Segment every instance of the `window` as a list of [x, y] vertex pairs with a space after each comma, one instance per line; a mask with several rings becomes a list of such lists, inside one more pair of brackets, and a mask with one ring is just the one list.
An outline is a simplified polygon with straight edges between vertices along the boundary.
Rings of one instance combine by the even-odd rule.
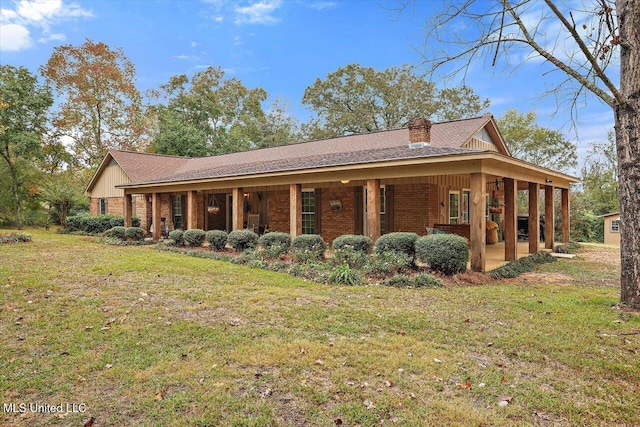
[[302, 193], [302, 234], [315, 234], [316, 217], [315, 216], [315, 190], [303, 190]]
[[619, 233], [620, 232], [619, 227], [620, 221], [619, 219], [617, 220], [612, 220], [610, 226], [610, 232], [617, 233]]
[[183, 214], [183, 200], [184, 196], [172, 196], [172, 217], [173, 225], [174, 229], [184, 229]]
[[449, 196], [449, 224], [458, 224], [460, 220], [460, 193], [458, 192], [450, 191]]
[[469, 223], [470, 219], [470, 190], [463, 190], [462, 195], [462, 210], [461, 208], [462, 223]]
[[108, 214], [107, 213], [107, 198], [100, 198], [99, 201], [99, 214], [102, 215]]

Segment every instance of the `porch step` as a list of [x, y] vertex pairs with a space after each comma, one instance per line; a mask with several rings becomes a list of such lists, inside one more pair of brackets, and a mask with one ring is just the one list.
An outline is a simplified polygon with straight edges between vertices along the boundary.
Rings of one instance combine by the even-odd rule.
[[571, 254], [559, 253], [551, 252], [550, 255], [556, 258], [565, 259], [572, 259], [576, 257], [576, 255], [575, 254]]

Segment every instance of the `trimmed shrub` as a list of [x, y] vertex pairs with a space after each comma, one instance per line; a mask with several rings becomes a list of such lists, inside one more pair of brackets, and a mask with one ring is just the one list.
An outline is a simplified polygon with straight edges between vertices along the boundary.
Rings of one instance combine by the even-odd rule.
[[203, 242], [204, 244], [206, 234], [204, 230], [200, 229], [191, 229], [184, 231], [183, 236], [184, 241], [187, 246], [196, 247], [202, 246]]
[[376, 253], [371, 257], [369, 257], [368, 262], [364, 267], [365, 273], [373, 275], [382, 278], [392, 274], [405, 273], [413, 266], [413, 258], [406, 253], [391, 251], [388, 252]]
[[347, 264], [342, 264], [333, 268], [329, 273], [328, 278], [328, 282], [332, 284], [357, 285], [363, 281], [363, 277], [361, 273], [357, 270], [352, 268]]
[[467, 240], [460, 236], [453, 234], [432, 234], [418, 239], [415, 243], [416, 259], [420, 262], [427, 264], [433, 269], [441, 272], [447, 275], [452, 275], [466, 271], [469, 254], [469, 246]]
[[242, 229], [240, 230], [234, 230], [229, 233], [227, 241], [229, 245], [237, 251], [242, 252], [248, 249], [255, 249], [258, 238], [257, 234], [251, 230]]
[[398, 275], [396, 275], [389, 278], [383, 282], [384, 285], [389, 286], [400, 287], [404, 287], [411, 286], [412, 284], [411, 278], [409, 276], [402, 274]]
[[547, 252], [541, 251], [530, 255], [510, 262], [491, 271], [489, 274], [493, 279], [508, 278], [513, 278], [523, 273], [530, 272], [539, 264], [556, 262], [556, 258]]
[[340, 236], [333, 240], [332, 246], [335, 251], [341, 251], [346, 249], [350, 249], [354, 251], [366, 253], [370, 252], [373, 245], [372, 240], [368, 236], [347, 234]]
[[572, 254], [577, 252], [581, 247], [580, 243], [574, 242], [570, 242], [566, 243], [560, 244], [554, 246], [553, 250], [555, 253]]
[[31, 235], [24, 233], [15, 233], [15, 232], [10, 234], [0, 235], [0, 244], [11, 244], [29, 242], [33, 241]]
[[184, 241], [183, 236], [184, 232], [181, 230], [173, 230], [169, 232], [169, 238], [174, 241], [174, 245], [178, 246], [182, 246], [184, 245]]
[[292, 244], [294, 259], [299, 262], [305, 262], [311, 260], [323, 260], [326, 248], [326, 244], [320, 235], [312, 234], [302, 235], [294, 237]]
[[[69, 216], [66, 221], [67, 226], [62, 232], [69, 233], [82, 233], [92, 235], [99, 235], [116, 226], [124, 226], [124, 220], [121, 216], [106, 215], [91, 216], [87, 214], [78, 214], [80, 215]], [[132, 222], [134, 227], [140, 226], [140, 219], [134, 217]]]
[[142, 228], [138, 227], [129, 227], [125, 229], [125, 236], [127, 240], [134, 241], [143, 241], [145, 232]]
[[291, 238], [288, 233], [280, 232], [270, 232], [261, 236], [258, 240], [259, 244], [264, 247], [268, 247], [274, 245], [287, 246], [287, 247], [291, 245]]
[[381, 235], [375, 243], [374, 253], [397, 252], [406, 254], [412, 258], [415, 254], [414, 243], [419, 237], [416, 233], [404, 232], [395, 232]]
[[227, 243], [228, 235], [227, 231], [219, 230], [210, 230], [205, 233], [205, 239], [209, 244], [211, 248], [215, 250], [219, 250], [224, 249]]
[[442, 287], [443, 285], [442, 280], [436, 277], [429, 273], [420, 273], [411, 277], [411, 282], [413, 286], [418, 287]]
[[347, 246], [347, 247], [335, 251], [332, 260], [331, 258], [332, 263], [336, 265], [345, 264], [352, 268], [361, 268], [365, 266], [369, 261], [369, 255], [365, 252], [359, 251]]
[[123, 226], [113, 226], [112, 228], [104, 232], [104, 235], [109, 238], [113, 238], [123, 240], [125, 239], [125, 234], [126, 228]]

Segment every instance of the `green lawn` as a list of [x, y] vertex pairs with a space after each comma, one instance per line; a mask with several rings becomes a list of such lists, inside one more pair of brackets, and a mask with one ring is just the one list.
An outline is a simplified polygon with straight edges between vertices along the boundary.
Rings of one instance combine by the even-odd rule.
[[[102, 244], [92, 238], [29, 230], [34, 242], [0, 245], [0, 392], [3, 408], [0, 425], [80, 425], [94, 415], [96, 426], [150, 425], [165, 426], [361, 425], [506, 426], [638, 425], [640, 418], [640, 334], [640, 317], [618, 309], [619, 254], [612, 248], [585, 247], [577, 259], [550, 264], [520, 278], [478, 286], [449, 285], [438, 289], [403, 289], [374, 286], [327, 286], [275, 273], [141, 247], [119, 247]], [[20, 412], [20, 404], [76, 405], [87, 412], [40, 413]], [[17, 413], [6, 412], [14, 402]]]

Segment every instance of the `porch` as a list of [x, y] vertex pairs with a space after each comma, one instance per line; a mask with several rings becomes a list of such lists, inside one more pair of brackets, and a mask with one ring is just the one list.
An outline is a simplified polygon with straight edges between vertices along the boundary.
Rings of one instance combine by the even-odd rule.
[[[490, 245], [486, 245], [486, 256], [485, 271], [490, 271], [508, 263], [509, 261], [505, 260], [505, 241]], [[518, 259], [530, 255], [530, 247], [528, 241], [522, 241], [517, 243], [517, 254], [516, 259]], [[545, 250], [545, 242], [540, 242], [538, 246], [538, 250]]]

